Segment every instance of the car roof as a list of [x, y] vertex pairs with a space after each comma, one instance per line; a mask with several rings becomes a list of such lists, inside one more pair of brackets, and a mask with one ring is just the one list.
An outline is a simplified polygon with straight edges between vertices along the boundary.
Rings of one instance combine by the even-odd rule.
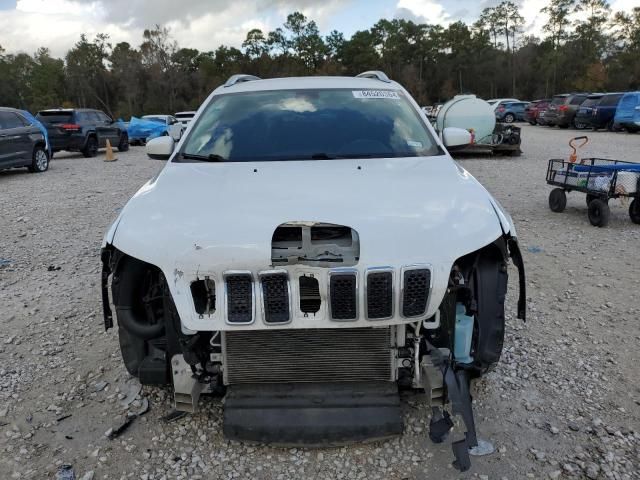
[[149, 115], [145, 115], [141, 118], [157, 117], [158, 118], [167, 118], [173, 115], [161, 114], [147, 114]]
[[214, 90], [214, 94], [219, 95], [228, 93], [249, 92], [276, 90], [325, 89], [361, 89], [402, 90], [401, 86], [394, 81], [386, 82], [377, 79], [354, 77], [320, 76], [312, 76], [308, 77], [290, 77], [284, 78], [262, 79], [239, 82], [227, 87], [223, 85]]
[[196, 113], [196, 111], [184, 111], [180, 112], [176, 112], [174, 115], [174, 116], [185, 115], [195, 115]]
[[12, 107], [0, 107], [0, 111], [7, 111], [14, 112], [18, 112], [19, 110]]
[[98, 112], [102, 110], [100, 110], [88, 108], [50, 108], [52, 109], [47, 109], [39, 110], [38, 113], [43, 112], [50, 112], [48, 113], [57, 112], [71, 113], [76, 112]]

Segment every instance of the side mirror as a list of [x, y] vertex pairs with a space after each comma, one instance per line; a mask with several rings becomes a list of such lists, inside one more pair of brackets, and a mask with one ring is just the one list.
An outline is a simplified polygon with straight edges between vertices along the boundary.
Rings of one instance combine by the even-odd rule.
[[173, 152], [175, 144], [174, 140], [169, 136], [162, 136], [153, 139], [149, 141], [146, 145], [146, 152], [149, 158], [159, 160], [168, 160]]
[[464, 129], [452, 127], [444, 128], [442, 135], [443, 142], [445, 146], [448, 150], [458, 150], [462, 149], [466, 147], [472, 143], [472, 136], [470, 132]]

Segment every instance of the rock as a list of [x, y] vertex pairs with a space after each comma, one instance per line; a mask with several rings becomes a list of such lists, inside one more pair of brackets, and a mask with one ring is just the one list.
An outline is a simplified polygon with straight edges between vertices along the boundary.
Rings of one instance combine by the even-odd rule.
[[549, 473], [549, 477], [551, 480], [555, 480], [559, 478], [560, 478], [561, 472], [560, 470], [556, 470]]
[[588, 462], [586, 470], [585, 468], [585, 474], [588, 478], [592, 480], [596, 480], [598, 477], [600, 471], [600, 467], [596, 464], [592, 462]]
[[95, 474], [93, 470], [89, 470], [91, 471], [87, 471], [80, 479], [81, 480], [93, 480]]

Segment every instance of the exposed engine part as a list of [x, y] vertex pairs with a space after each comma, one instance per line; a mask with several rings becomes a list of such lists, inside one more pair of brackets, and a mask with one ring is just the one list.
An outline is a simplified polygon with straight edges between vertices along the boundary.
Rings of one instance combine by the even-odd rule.
[[193, 413], [197, 410], [198, 401], [203, 388], [203, 385], [195, 376], [190, 365], [186, 363], [182, 355], [174, 355], [171, 361], [171, 367], [174, 390], [174, 394], [175, 410]]
[[264, 383], [334, 382], [353, 381], [391, 381], [394, 376], [390, 346], [390, 327], [379, 328], [359, 328], [291, 330], [232, 331], [223, 333], [224, 352], [226, 352], [225, 372], [225, 384]]
[[[471, 465], [469, 455], [469, 451], [478, 445], [476, 434], [470, 391], [470, 377], [465, 369], [457, 367], [450, 357], [445, 357], [440, 350], [427, 342], [427, 346], [432, 357], [433, 363], [441, 372], [446, 386], [447, 396], [451, 404], [452, 415], [460, 415], [466, 430], [464, 438], [451, 443], [455, 459], [453, 466], [463, 472], [468, 470]], [[453, 423], [447, 411], [440, 413], [439, 407], [432, 407], [432, 413], [429, 437], [436, 443], [442, 443], [453, 426]]]
[[331, 268], [345, 266], [353, 266], [358, 263], [360, 255], [360, 245], [358, 233], [350, 227], [338, 225], [318, 223], [314, 224], [303, 224], [294, 222], [280, 225], [273, 233], [271, 248], [271, 258], [274, 266], [285, 265], [304, 265], [318, 267]]

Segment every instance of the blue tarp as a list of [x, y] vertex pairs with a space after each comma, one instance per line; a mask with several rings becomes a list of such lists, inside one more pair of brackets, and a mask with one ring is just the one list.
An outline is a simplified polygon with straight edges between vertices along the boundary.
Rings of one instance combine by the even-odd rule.
[[129, 140], [149, 140], [163, 135], [168, 134], [166, 125], [158, 122], [135, 117], [131, 117], [127, 130], [128, 132]]
[[627, 171], [640, 172], [640, 164], [630, 163], [618, 163], [620, 164], [600, 165], [596, 165], [592, 166], [588, 165], [575, 165], [571, 170], [578, 172], [605, 173], [616, 171]]
[[48, 134], [47, 130], [44, 125], [40, 122], [29, 112], [25, 110], [19, 110], [22, 115], [42, 132], [45, 139], [46, 144], [46, 148], [49, 154], [50, 159], [51, 157], [51, 147], [48, 138]]

